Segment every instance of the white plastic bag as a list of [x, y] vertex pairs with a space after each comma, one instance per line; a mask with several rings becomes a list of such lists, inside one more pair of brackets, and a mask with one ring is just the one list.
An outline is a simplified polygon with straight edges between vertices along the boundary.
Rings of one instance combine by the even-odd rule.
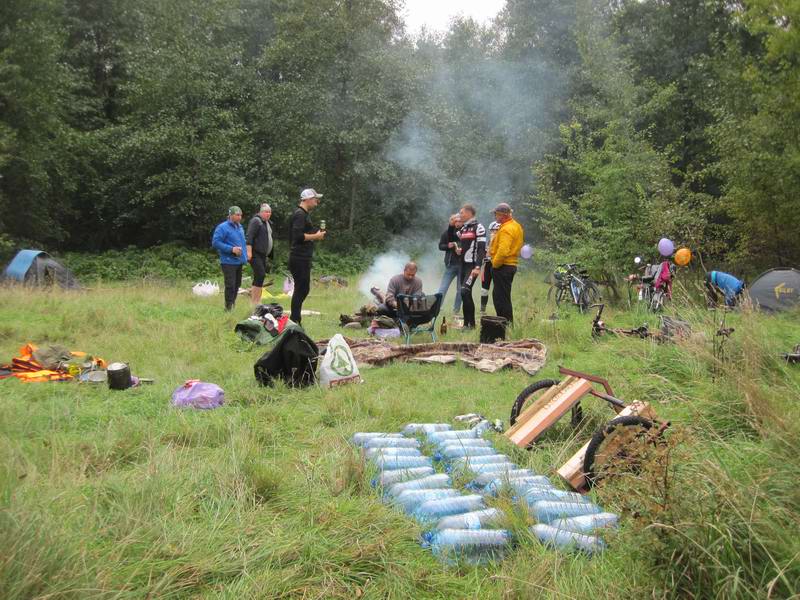
[[329, 342], [319, 370], [319, 382], [324, 387], [330, 387], [353, 382], [360, 383], [362, 380], [355, 360], [349, 347], [341, 334], [336, 334]]
[[192, 290], [193, 294], [198, 296], [205, 297], [215, 295], [220, 292], [219, 285], [210, 281], [209, 279], [204, 282], [198, 283], [193, 286]]

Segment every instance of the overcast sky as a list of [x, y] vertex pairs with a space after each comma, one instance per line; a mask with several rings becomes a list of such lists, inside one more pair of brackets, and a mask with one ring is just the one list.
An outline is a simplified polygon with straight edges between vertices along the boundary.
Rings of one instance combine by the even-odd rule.
[[405, 12], [407, 29], [410, 34], [417, 34], [423, 25], [430, 29], [434, 29], [442, 31], [447, 29], [450, 19], [459, 14], [470, 17], [481, 23], [485, 23], [491, 20], [505, 5], [505, 0], [405, 0], [406, 7]]

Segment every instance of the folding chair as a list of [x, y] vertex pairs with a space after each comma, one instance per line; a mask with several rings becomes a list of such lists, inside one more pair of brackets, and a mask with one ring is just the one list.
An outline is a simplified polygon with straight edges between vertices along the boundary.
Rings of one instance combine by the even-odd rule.
[[405, 344], [410, 346], [412, 334], [428, 332], [432, 335], [432, 342], [436, 342], [435, 324], [443, 301], [443, 293], [437, 293], [430, 295], [412, 295], [400, 294], [396, 295], [397, 305], [397, 319], [405, 336]]

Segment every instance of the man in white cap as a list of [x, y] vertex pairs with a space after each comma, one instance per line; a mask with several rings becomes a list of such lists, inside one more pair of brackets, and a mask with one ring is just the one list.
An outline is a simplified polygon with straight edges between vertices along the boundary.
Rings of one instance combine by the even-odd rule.
[[291, 321], [300, 324], [302, 305], [310, 290], [310, 277], [313, 255], [314, 242], [324, 239], [326, 232], [313, 225], [309, 215], [310, 211], [317, 207], [323, 195], [318, 193], [313, 188], [307, 188], [301, 192], [299, 205], [291, 217], [289, 234], [290, 248], [288, 266], [294, 281], [294, 290], [291, 303]]
[[250, 220], [246, 231], [247, 257], [253, 271], [253, 282], [251, 288], [251, 302], [253, 306], [260, 304], [263, 288], [263, 284], [268, 268], [268, 258], [270, 262], [273, 257], [273, 239], [271, 225], [269, 221], [272, 213], [270, 205], [266, 203], [261, 203], [259, 212]]

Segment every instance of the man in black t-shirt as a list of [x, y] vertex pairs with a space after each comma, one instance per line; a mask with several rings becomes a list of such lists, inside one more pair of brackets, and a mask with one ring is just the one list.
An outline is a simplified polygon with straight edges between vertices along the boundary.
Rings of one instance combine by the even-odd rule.
[[310, 290], [310, 275], [315, 241], [324, 239], [326, 232], [313, 225], [309, 216], [310, 211], [318, 206], [322, 194], [318, 194], [314, 189], [308, 188], [301, 192], [299, 206], [291, 216], [289, 236], [290, 240], [289, 269], [294, 281], [294, 290], [291, 302], [291, 320], [300, 325], [302, 305]]

